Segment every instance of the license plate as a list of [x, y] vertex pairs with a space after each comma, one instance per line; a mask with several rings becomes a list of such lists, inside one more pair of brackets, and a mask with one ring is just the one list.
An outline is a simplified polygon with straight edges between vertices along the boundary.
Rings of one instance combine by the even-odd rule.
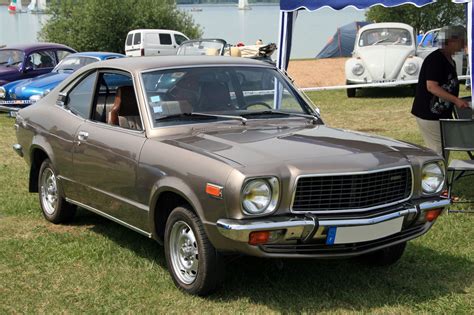
[[327, 234], [326, 245], [353, 243], [371, 241], [392, 235], [401, 231], [404, 217], [400, 217], [395, 219], [371, 225], [343, 227], [330, 227]]

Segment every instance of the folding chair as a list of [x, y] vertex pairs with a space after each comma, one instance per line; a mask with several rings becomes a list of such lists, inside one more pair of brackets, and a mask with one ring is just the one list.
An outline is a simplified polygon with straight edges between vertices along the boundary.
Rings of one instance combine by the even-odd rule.
[[[443, 155], [448, 163], [448, 152], [453, 151], [466, 151], [470, 159], [464, 160], [452, 159], [449, 163], [447, 168], [448, 176], [447, 180], [448, 192], [448, 198], [451, 198], [451, 193], [453, 189], [455, 181], [463, 177], [474, 175], [474, 120], [470, 119], [440, 119], [441, 131], [441, 136]], [[474, 203], [471, 199], [470, 201], [457, 201], [452, 203]], [[460, 211], [452, 210], [451, 212], [465, 212], [474, 213], [473, 210]]]
[[[472, 119], [473, 114], [473, 110], [470, 108], [459, 108], [456, 106], [454, 106], [454, 114], [456, 119], [464, 119], [468, 120]], [[469, 100], [470, 102], [470, 97]]]

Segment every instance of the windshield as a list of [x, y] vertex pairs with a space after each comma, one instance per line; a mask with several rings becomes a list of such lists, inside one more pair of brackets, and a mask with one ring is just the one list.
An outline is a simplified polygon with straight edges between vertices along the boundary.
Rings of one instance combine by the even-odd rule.
[[53, 72], [71, 72], [75, 71], [80, 68], [91, 63], [99, 61], [97, 58], [89, 57], [69, 56], [62, 60], [53, 70]]
[[0, 50], [0, 66], [3, 66], [20, 68], [22, 63], [24, 59], [24, 52], [19, 50], [10, 50], [6, 49], [4, 50]]
[[224, 47], [227, 44], [223, 41], [215, 41], [211, 40], [207, 41], [203, 40], [204, 41], [192, 41], [184, 43], [180, 46], [178, 50], [177, 55], [222, 55]]
[[378, 29], [373, 29], [367, 30], [362, 33], [359, 38], [359, 45], [360, 47], [376, 45], [397, 45], [412, 46], [412, 39], [411, 35], [409, 31], [405, 29], [395, 28], [380, 28]]
[[[147, 102], [151, 112], [154, 126], [192, 123], [203, 119], [187, 114], [194, 113], [202, 113], [219, 115], [240, 116], [250, 119], [255, 118], [282, 118], [282, 113], [312, 114], [307, 105], [277, 70], [259, 67], [233, 67], [205, 67], [146, 72], [142, 76]], [[227, 119], [223, 117], [214, 117], [214, 119]], [[163, 119], [164, 117], [174, 118], [176, 119]], [[278, 110], [278, 114], [271, 112]]]

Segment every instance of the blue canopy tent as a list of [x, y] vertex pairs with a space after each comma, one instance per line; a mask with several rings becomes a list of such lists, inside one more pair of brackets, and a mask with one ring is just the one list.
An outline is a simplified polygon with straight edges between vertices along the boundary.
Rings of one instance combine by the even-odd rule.
[[347, 57], [351, 56], [354, 49], [354, 45], [357, 33], [359, 29], [363, 26], [370, 24], [369, 22], [363, 22], [357, 21], [342, 26], [338, 28], [335, 34], [331, 37], [329, 41], [319, 53], [316, 57], [316, 59], [330, 58], [339, 57]]
[[[437, 0], [387, 0], [383, 1], [369, 0], [280, 0], [280, 17], [279, 40], [279, 50], [277, 64], [278, 68], [285, 70], [287, 69], [291, 49], [293, 29], [297, 14], [299, 10], [314, 11], [324, 7], [328, 7], [336, 10], [340, 10], [350, 6], [359, 9], [365, 9], [377, 5], [381, 5], [387, 7], [393, 7], [405, 4], [411, 4], [420, 7], [434, 2]], [[468, 38], [468, 51], [472, 52], [472, 15], [473, 11], [472, 0], [453, 0], [453, 2], [460, 3], [468, 3], [467, 8], [468, 16], [467, 20]], [[472, 77], [473, 54], [470, 52], [471, 79]]]

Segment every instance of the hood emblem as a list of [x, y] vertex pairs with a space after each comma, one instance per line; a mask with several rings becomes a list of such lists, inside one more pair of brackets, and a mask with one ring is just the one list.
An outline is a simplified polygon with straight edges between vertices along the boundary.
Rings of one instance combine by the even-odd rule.
[[13, 93], [10, 95], [12, 99], [16, 99], [17, 97], [15, 93]]

